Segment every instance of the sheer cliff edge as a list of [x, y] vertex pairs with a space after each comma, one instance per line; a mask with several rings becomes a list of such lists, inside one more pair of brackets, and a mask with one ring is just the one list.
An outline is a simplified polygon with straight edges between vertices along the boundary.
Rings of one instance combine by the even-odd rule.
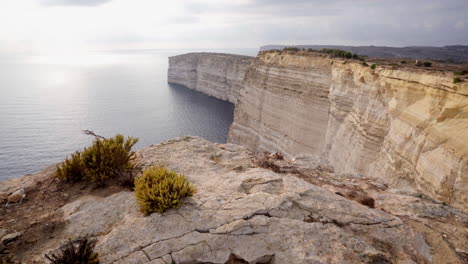
[[[193, 53], [169, 58], [168, 82], [175, 83], [236, 104], [234, 120], [228, 136], [229, 142], [243, 145], [255, 151], [278, 151], [291, 158], [307, 153], [315, 155], [333, 166], [337, 172], [354, 174], [383, 179], [392, 187], [417, 191], [432, 198], [445, 202], [464, 211], [468, 211], [468, 81], [454, 83], [454, 70], [437, 64], [427, 68], [368, 59], [368, 65], [358, 60], [347, 60], [313, 52], [290, 52], [270, 51], [261, 53], [255, 58], [234, 55], [205, 53]], [[368, 66], [373, 63], [377, 64], [375, 70]]]

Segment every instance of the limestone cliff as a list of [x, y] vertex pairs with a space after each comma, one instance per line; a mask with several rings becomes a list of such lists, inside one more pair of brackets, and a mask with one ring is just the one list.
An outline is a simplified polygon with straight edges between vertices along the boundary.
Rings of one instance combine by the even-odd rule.
[[217, 98], [228, 101], [235, 104], [239, 95], [240, 87], [246, 71], [250, 62], [254, 58], [246, 56], [217, 53], [190, 53], [169, 58], [168, 81], [170, 83], [183, 85], [187, 87]]
[[240, 90], [233, 123], [227, 141], [240, 144], [259, 151], [279, 151], [291, 157], [304, 153], [314, 154], [329, 162], [337, 171], [385, 179], [391, 186], [414, 187], [417, 191], [468, 211], [468, 86], [466, 82], [453, 84], [453, 72], [420, 69], [413, 67], [379, 66], [374, 70], [358, 61], [346, 61], [314, 53], [264, 52], [254, 59], [248, 68]]

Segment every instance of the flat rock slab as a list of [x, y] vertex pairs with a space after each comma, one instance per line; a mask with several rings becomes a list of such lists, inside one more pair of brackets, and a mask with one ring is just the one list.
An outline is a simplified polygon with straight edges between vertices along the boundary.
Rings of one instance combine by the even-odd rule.
[[186, 198], [180, 208], [169, 210], [162, 214], [155, 213], [145, 217], [139, 212], [133, 192], [120, 192], [105, 198], [83, 197], [62, 208], [66, 222], [64, 236], [77, 235], [97, 236], [98, 242], [96, 248], [102, 263], [192, 263], [389, 263], [405, 263], [430, 262], [430, 250], [421, 236], [407, 227], [399, 218], [377, 209], [372, 209], [344, 198], [327, 190], [286, 174], [278, 174], [268, 170], [250, 167], [252, 153], [240, 146], [229, 144], [216, 144], [197, 138], [184, 137], [139, 150], [137, 164], [143, 168], [158, 163], [185, 175], [196, 187], [198, 191], [193, 197]]

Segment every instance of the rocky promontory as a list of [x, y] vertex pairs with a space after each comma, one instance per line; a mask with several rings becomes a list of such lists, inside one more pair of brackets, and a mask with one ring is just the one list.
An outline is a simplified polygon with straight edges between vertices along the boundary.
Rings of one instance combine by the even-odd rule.
[[97, 239], [96, 250], [102, 263], [156, 263], [160, 264], [217, 263], [394, 263], [464, 263], [468, 258], [467, 231], [468, 215], [422, 196], [407, 195], [403, 190], [393, 189], [376, 180], [357, 175], [335, 173], [332, 168], [307, 155], [288, 161], [282, 159], [281, 155], [257, 155], [246, 148], [235, 144], [215, 144], [199, 138], [183, 137], [145, 148], [137, 152], [136, 166], [140, 170], [158, 163], [185, 175], [198, 191], [193, 197], [186, 198], [180, 208], [145, 216], [138, 211], [133, 191], [117, 187], [63, 186], [52, 177], [53, 167], [19, 181], [13, 180], [2, 183], [2, 193], [22, 186], [28, 195], [23, 203], [0, 209], [0, 230], [7, 234], [17, 233], [16, 237], [5, 242], [5, 251], [15, 255], [15, 260], [25, 263], [44, 263], [44, 254], [55, 251], [63, 241], [79, 237], [91, 237]]
[[182, 85], [219, 99], [225, 100], [235, 104], [237, 101], [245, 73], [253, 57], [219, 53], [191, 53], [169, 58], [168, 81], [169, 83]]
[[[433, 62], [430, 67], [416, 66], [416, 62], [374, 58], [367, 58], [365, 62], [359, 60], [334, 57], [318, 52], [269, 51], [260, 53], [249, 65], [243, 77], [235, 109], [234, 122], [229, 131], [228, 142], [239, 144], [255, 151], [281, 152], [290, 158], [304, 153], [311, 154], [330, 163], [339, 173], [350, 173], [384, 180], [390, 185], [418, 192], [464, 210], [468, 210], [468, 82], [455, 72], [463, 72], [465, 65], [449, 65]], [[197, 79], [214, 85], [219, 79], [202, 73]], [[192, 61], [193, 54], [177, 56], [177, 68], [182, 67], [183, 61]], [[206, 62], [220, 59], [213, 54], [199, 54], [199, 60]], [[210, 68], [205, 62], [202, 68]]]

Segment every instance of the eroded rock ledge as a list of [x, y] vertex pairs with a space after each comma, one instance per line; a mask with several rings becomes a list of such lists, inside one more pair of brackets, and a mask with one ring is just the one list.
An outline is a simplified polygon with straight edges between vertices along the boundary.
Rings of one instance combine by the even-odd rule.
[[[423, 197], [411, 196], [400, 190], [388, 188], [384, 183], [360, 176], [335, 173], [332, 168], [322, 169], [325, 165], [309, 156], [299, 157], [293, 161], [279, 161], [280, 173], [258, 167], [254, 161], [254, 154], [246, 148], [235, 144], [215, 144], [199, 138], [184, 137], [148, 147], [138, 152], [137, 164], [139, 168], [145, 168], [157, 162], [186, 175], [199, 191], [194, 196], [186, 199], [180, 208], [169, 210], [163, 214], [155, 213], [146, 217], [138, 212], [133, 192], [123, 190], [110, 192], [106, 195], [88, 194], [69, 195], [70, 188], [55, 189], [49, 198], [44, 198], [40, 203], [49, 204], [54, 197], [70, 196], [70, 200], [63, 206], [55, 210], [48, 208], [29, 208], [34, 201], [27, 200], [24, 204], [1, 210], [0, 228], [12, 229], [14, 225], [7, 216], [18, 210], [39, 210], [46, 216], [54, 215], [61, 224], [56, 226], [54, 231], [46, 233], [40, 243], [28, 242], [27, 250], [17, 255], [25, 263], [41, 263], [45, 253], [55, 249], [66, 239], [84, 236], [95, 237], [98, 241], [97, 247], [102, 263], [145, 263], [160, 264], [217, 263], [272, 263], [276, 264], [313, 263], [462, 263], [468, 259], [467, 231], [468, 215]], [[49, 169], [31, 177], [36, 181], [20, 181], [29, 196], [33, 196], [35, 185], [49, 186], [53, 170]], [[370, 208], [343, 196], [350, 187], [375, 199], [375, 208]], [[19, 221], [34, 222], [24, 230], [9, 230], [26, 234], [41, 224], [39, 219], [27, 219], [26, 213]], [[18, 181], [2, 182], [5, 188], [15, 189]], [[15, 246], [25, 245], [20, 236]]]
[[168, 83], [183, 85], [191, 89], [196, 90], [219, 99], [225, 100], [235, 104], [239, 97], [239, 93], [245, 73], [253, 57], [219, 53], [191, 53], [169, 58]]
[[[292, 157], [304, 153], [312, 154], [330, 162], [338, 172], [363, 175], [367, 177], [388, 179], [392, 186], [407, 187], [466, 211], [468, 210], [468, 82], [453, 84], [453, 71], [428, 69], [407, 66], [381, 65], [378, 60], [375, 71], [356, 60], [347, 61], [314, 53], [263, 52], [252, 61], [246, 71], [239, 92], [228, 92], [233, 95], [238, 94], [234, 120], [228, 135], [228, 142], [239, 144], [256, 151], [278, 151]], [[218, 93], [225, 82], [218, 78], [212, 78], [207, 72], [213, 71], [216, 76], [220, 58], [207, 54], [198, 54], [197, 60], [202, 61], [199, 67], [205, 69], [197, 77], [197, 90], [213, 95]], [[193, 58], [195, 54], [177, 56], [177, 68], [189, 67], [195, 69]], [[235, 58], [224, 55], [226, 66]], [[188, 79], [183, 74], [178, 76], [178, 83], [183, 83], [180, 79]], [[211, 87], [216, 87], [216, 92], [211, 91]]]

